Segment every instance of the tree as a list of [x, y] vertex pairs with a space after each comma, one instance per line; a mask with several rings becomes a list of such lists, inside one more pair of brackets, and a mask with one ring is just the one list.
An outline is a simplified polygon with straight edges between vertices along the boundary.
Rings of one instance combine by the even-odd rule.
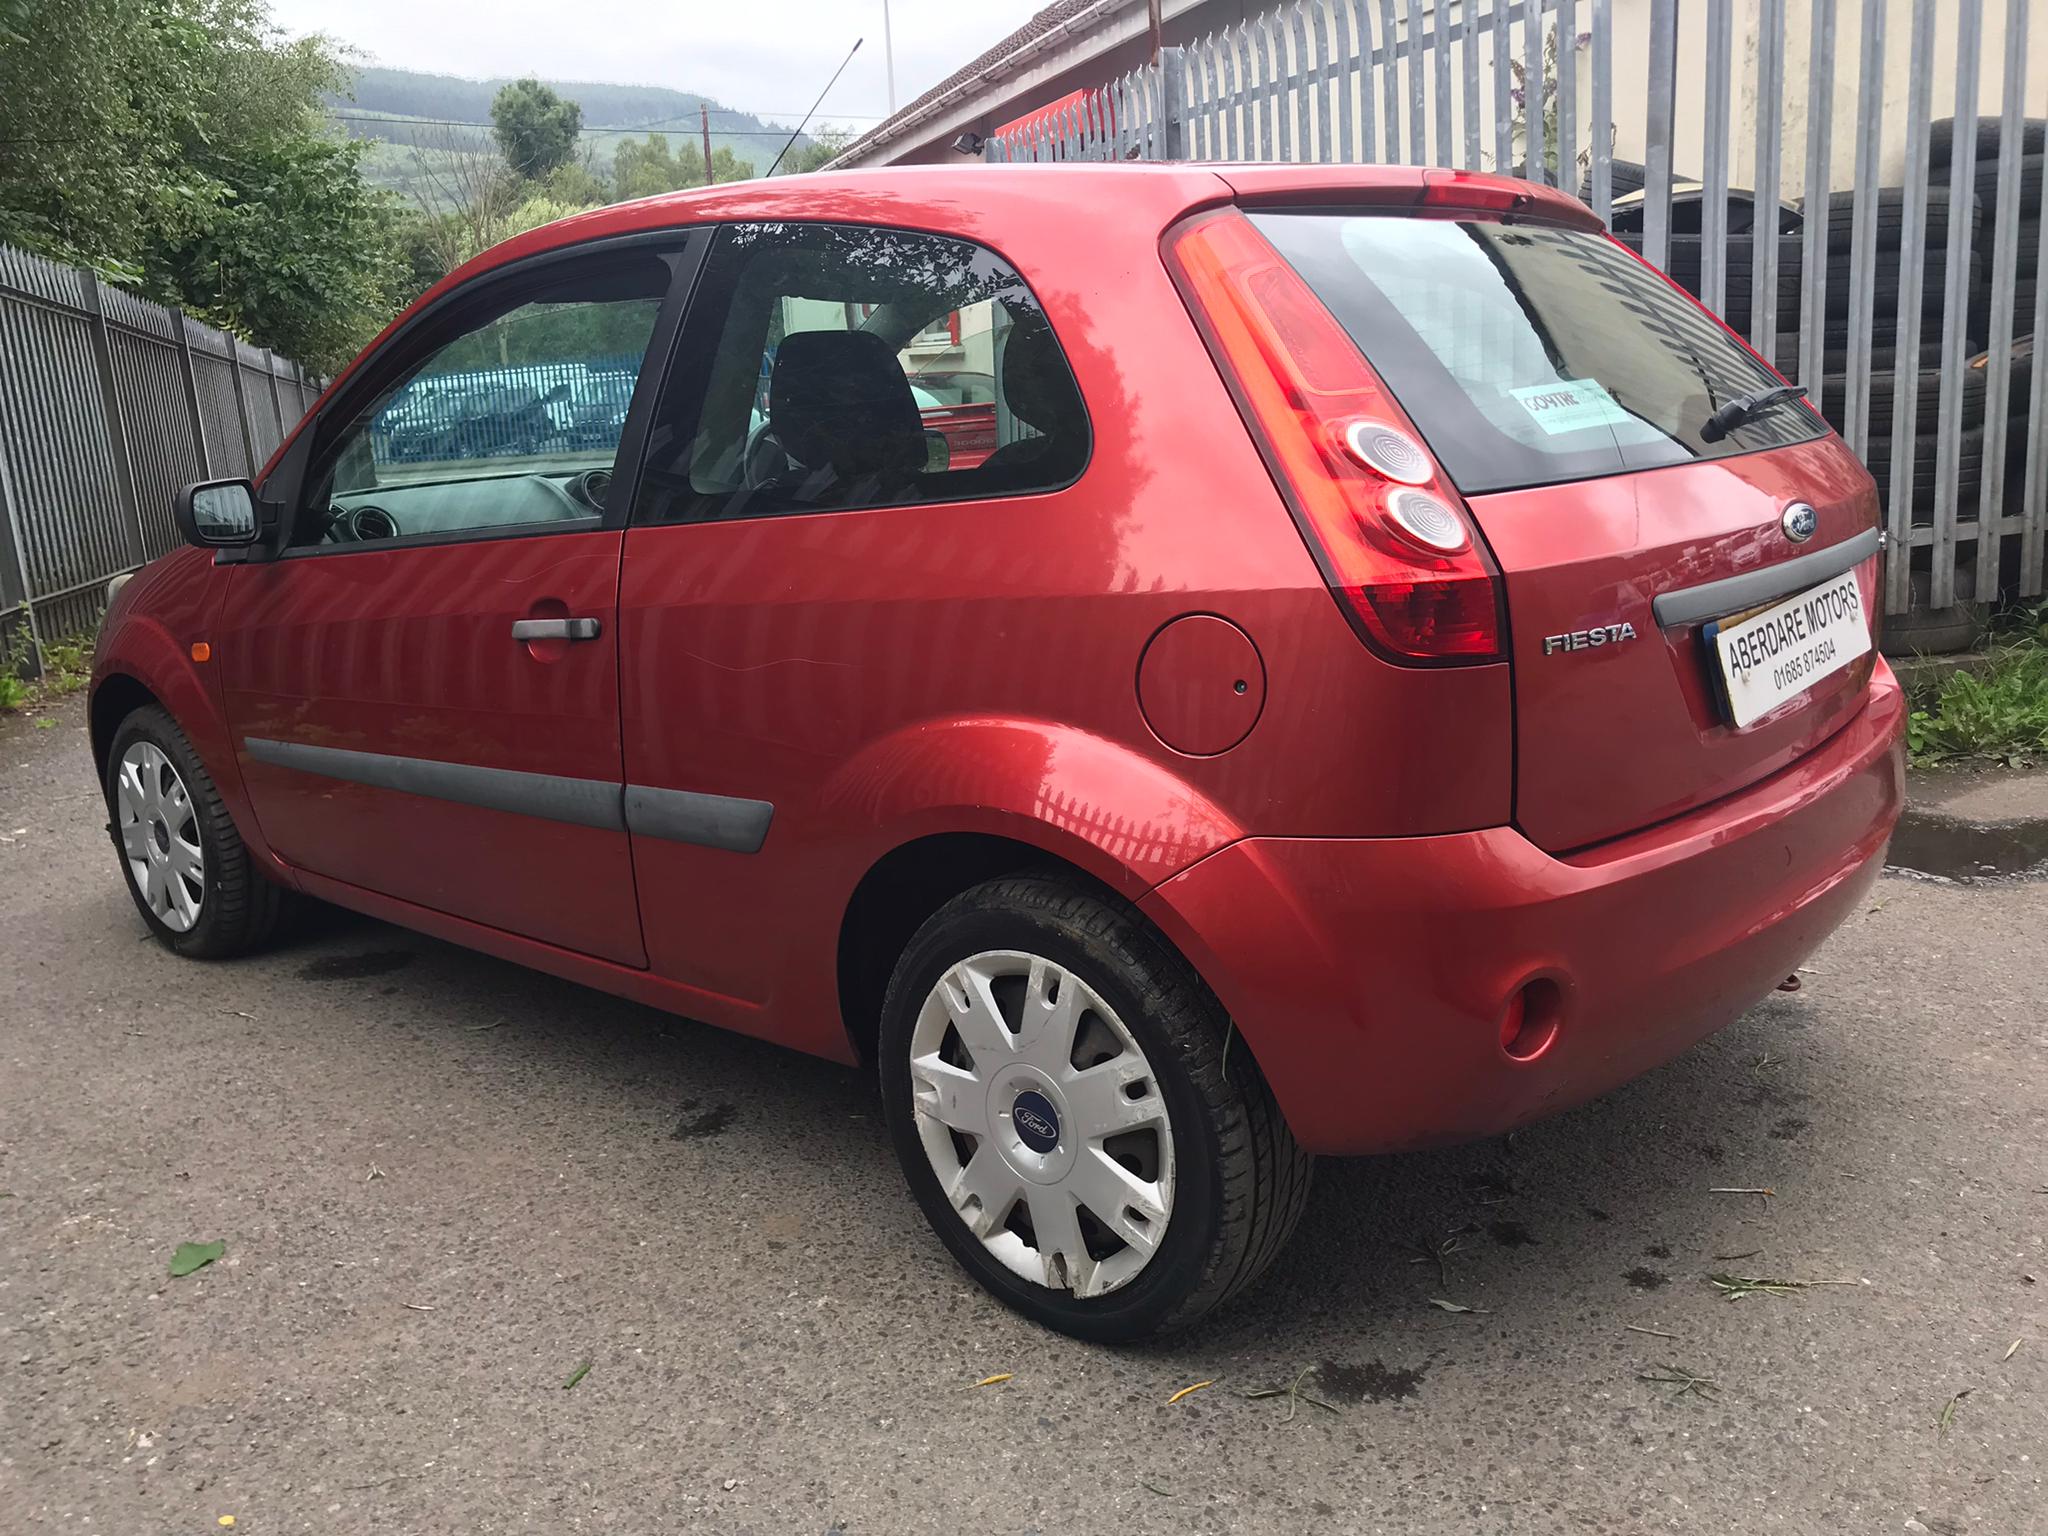
[[441, 125], [421, 135], [411, 150], [416, 170], [415, 197], [428, 222], [428, 238], [444, 273], [507, 237], [509, 214], [524, 198], [523, 182], [506, 166], [489, 139], [477, 132]]
[[574, 153], [582, 122], [581, 108], [530, 76], [501, 88], [492, 102], [491, 113], [496, 139], [507, 164], [519, 175], [538, 180], [566, 164]]
[[807, 135], [807, 142], [794, 148], [784, 158], [778, 174], [794, 174], [820, 170], [853, 142], [854, 135], [850, 130], [829, 126], [820, 126]]
[[[702, 154], [695, 143], [686, 139], [677, 151], [666, 136], [650, 134], [643, 140], [622, 140], [614, 154], [613, 183], [616, 196], [624, 201], [707, 184]], [[749, 179], [755, 174], [753, 163], [739, 160], [728, 147], [716, 147], [712, 159], [713, 179], [720, 183]]]
[[333, 136], [318, 114], [320, 96], [346, 84], [345, 60], [324, 37], [285, 42], [269, 23], [265, 0], [0, 0], [0, 239], [102, 273], [320, 368], [341, 362], [388, 318], [404, 263], [393, 258], [388, 211], [362, 181], [358, 148]]
[[388, 320], [411, 273], [390, 228], [390, 198], [366, 187], [358, 172], [360, 145], [303, 137], [250, 146], [211, 168], [226, 191], [180, 238], [161, 237], [146, 259], [143, 291], [321, 370], [336, 369]]

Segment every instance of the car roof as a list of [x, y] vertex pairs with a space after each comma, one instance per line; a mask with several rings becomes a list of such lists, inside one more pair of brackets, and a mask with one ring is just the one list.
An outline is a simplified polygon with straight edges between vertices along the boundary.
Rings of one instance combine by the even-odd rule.
[[[559, 250], [631, 235], [729, 220], [776, 220], [876, 224], [948, 234], [993, 244], [1000, 252], [1003, 229], [1061, 219], [1073, 222], [1076, 249], [1085, 257], [1088, 225], [1093, 219], [1152, 220], [1161, 231], [1179, 217], [1208, 205], [1271, 203], [1383, 206], [1419, 203], [1427, 187], [1452, 184], [1478, 195], [1506, 189], [1523, 198], [1522, 211], [1592, 229], [1601, 227], [1584, 206], [1558, 190], [1495, 176], [1410, 166], [1261, 164], [1182, 162], [1003, 164], [977, 162], [943, 166], [889, 166], [748, 180], [667, 193], [582, 212], [515, 236], [457, 267], [398, 316], [328, 386], [323, 401], [415, 314], [454, 289], [511, 263]], [[296, 435], [296, 428], [271, 458], [274, 463]]]
[[489, 249], [451, 273], [437, 291], [516, 260], [566, 246], [670, 227], [734, 219], [777, 219], [879, 223], [941, 231], [1000, 222], [1007, 213], [1041, 218], [1049, 188], [1081, 218], [1092, 201], [1107, 211], [1126, 211], [1141, 187], [1148, 203], [1191, 208], [1205, 203], [1282, 199], [1290, 196], [1349, 197], [1372, 203], [1414, 201], [1426, 187], [1513, 188], [1527, 195], [1527, 211], [1568, 222], [1594, 222], [1582, 204], [1555, 189], [1488, 175], [1410, 166], [1184, 162], [1080, 163], [1021, 165], [895, 166], [756, 179], [666, 193], [579, 213], [520, 235]]

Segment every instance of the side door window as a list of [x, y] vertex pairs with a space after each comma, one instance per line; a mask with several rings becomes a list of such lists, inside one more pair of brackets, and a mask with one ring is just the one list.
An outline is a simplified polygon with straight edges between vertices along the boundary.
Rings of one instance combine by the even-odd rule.
[[1081, 392], [1042, 308], [1021, 277], [994, 252], [961, 239], [882, 227], [796, 223], [727, 225], [707, 262], [677, 356], [697, 360], [671, 377], [651, 426], [634, 516], [638, 522], [692, 522], [1027, 494], [1061, 488], [1077, 479], [1089, 458], [1089, 427]]
[[521, 532], [563, 532], [600, 525], [634, 389], [670, 279], [670, 266], [651, 251], [580, 264], [574, 276], [531, 280], [488, 294], [438, 327], [381, 381], [363, 405], [324, 438], [293, 521], [290, 543], [295, 550], [310, 551]]

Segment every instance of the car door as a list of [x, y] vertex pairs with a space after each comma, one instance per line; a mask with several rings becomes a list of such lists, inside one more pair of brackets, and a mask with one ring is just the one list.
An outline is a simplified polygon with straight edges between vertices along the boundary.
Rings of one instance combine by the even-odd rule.
[[[877, 226], [794, 222], [726, 225], [703, 265], [660, 407], [652, 418], [620, 583], [628, 820], [652, 969], [706, 993], [760, 1007], [807, 995], [786, 956], [829, 970], [832, 933], [850, 884], [848, 838], [868, 813], [849, 767], [881, 737], [985, 707], [1040, 718], [1060, 706], [1047, 691], [1058, 671], [1015, 667], [1023, 626], [1084, 634], [1085, 624], [1061, 625], [1063, 594], [1113, 585], [1100, 519], [1076, 498], [1048, 497], [1080, 477], [1090, 440], [1082, 398], [1042, 308], [1020, 275], [994, 252], [965, 239]], [[1007, 440], [958, 459], [920, 411], [913, 375], [924, 368], [1006, 377]], [[777, 1039], [830, 1053], [841, 1027], [829, 1009], [793, 1009], [778, 1020]]]
[[688, 236], [521, 265], [460, 290], [387, 341], [322, 413], [294, 484], [265, 483], [265, 499], [288, 498], [286, 547], [234, 570], [214, 648], [243, 775], [267, 842], [288, 863], [313, 875], [621, 964], [645, 965], [622, 803], [617, 602], [624, 502], [610, 487], [630, 493], [644, 403], [610, 416], [566, 408], [588, 378], [651, 377], [692, 245]]

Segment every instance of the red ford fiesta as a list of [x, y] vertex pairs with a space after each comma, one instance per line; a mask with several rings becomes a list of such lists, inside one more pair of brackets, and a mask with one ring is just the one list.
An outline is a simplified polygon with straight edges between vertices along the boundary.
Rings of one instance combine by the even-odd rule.
[[[1270, 1264], [1303, 1207], [1311, 1159], [1498, 1133], [1611, 1088], [1726, 1024], [1800, 963], [1874, 879], [1901, 800], [1902, 694], [1873, 646], [1880, 542], [1873, 482], [1814, 412], [1712, 318], [1556, 192], [1489, 177], [1379, 168], [1070, 166], [885, 171], [740, 184], [615, 207], [535, 231], [470, 263], [412, 308], [335, 384], [257, 479], [192, 487], [177, 510], [190, 543], [119, 589], [98, 652], [90, 721], [120, 864], [147, 925], [177, 953], [218, 958], [258, 946], [292, 892], [318, 897], [676, 1012], [875, 1069], [906, 1178], [941, 1239], [989, 1291], [1059, 1330], [1108, 1341], [1188, 1323]], [[991, 380], [993, 438], [966, 455], [929, 417], [921, 375]]]

